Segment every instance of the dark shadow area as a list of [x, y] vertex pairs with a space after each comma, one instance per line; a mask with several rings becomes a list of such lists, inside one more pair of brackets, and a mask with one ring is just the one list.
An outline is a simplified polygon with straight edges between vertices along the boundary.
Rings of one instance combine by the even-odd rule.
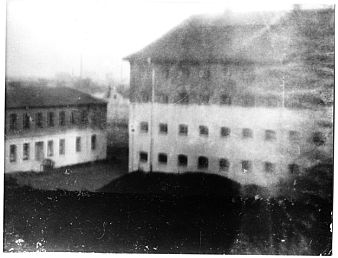
[[332, 251], [332, 234], [330, 230], [332, 205], [332, 164], [318, 164], [303, 174], [297, 175], [275, 186], [278, 194], [273, 197], [268, 195], [268, 189], [254, 185], [248, 185], [243, 187], [227, 178], [212, 174], [196, 173], [173, 174], [133, 172], [114, 180], [96, 192], [41, 191], [26, 187], [18, 186], [13, 178], [5, 177], [4, 252], [39, 251], [110, 252], [145, 253], [200, 253], [223, 254], [272, 254], [295, 255], [330, 255]]
[[[17, 187], [14, 182], [6, 182], [5, 197], [5, 220], [4, 247], [5, 251], [35, 251], [40, 250], [57, 251], [112, 252], [170, 253], [228, 253], [239, 230], [240, 222], [241, 201], [239, 197], [239, 184], [218, 176], [202, 174], [169, 175], [159, 173], [145, 174], [137, 172], [127, 175], [104, 187], [104, 192], [91, 193], [87, 192], [43, 191], [34, 190], [27, 187]], [[16, 244], [18, 239], [25, 240], [21, 245]]]

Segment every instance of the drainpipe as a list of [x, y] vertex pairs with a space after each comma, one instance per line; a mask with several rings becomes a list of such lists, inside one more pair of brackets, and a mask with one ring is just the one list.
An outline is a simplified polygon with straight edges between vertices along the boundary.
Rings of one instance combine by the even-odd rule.
[[155, 90], [155, 72], [154, 67], [153, 67], [151, 62], [151, 58], [149, 57], [147, 60], [149, 65], [151, 68], [151, 73], [152, 71], [151, 77], [151, 85], [152, 89], [151, 100], [150, 121], [150, 149], [149, 153], [150, 159], [150, 172], [153, 172], [153, 141], [154, 143], [153, 134], [153, 112], [154, 108]]

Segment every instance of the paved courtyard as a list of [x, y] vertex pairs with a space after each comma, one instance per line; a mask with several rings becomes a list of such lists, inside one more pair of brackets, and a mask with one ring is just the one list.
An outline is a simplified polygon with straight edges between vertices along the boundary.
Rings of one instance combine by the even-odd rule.
[[54, 190], [59, 189], [71, 191], [95, 191], [127, 172], [127, 163], [125, 160], [111, 159], [109, 160], [92, 163], [66, 167], [52, 170], [47, 172], [21, 172], [9, 174], [6, 174], [6, 177], [16, 179], [18, 184], [22, 186], [30, 186], [36, 189], [45, 190]]

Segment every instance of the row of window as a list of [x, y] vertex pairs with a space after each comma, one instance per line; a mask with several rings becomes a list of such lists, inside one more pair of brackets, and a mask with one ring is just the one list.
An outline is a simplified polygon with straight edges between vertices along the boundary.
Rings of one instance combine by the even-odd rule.
[[[43, 141], [39, 141], [35, 143], [35, 160], [40, 161], [44, 158], [44, 143]], [[30, 154], [30, 143], [24, 143], [23, 146], [23, 151], [22, 160], [29, 160], [31, 159]], [[14, 145], [10, 145], [10, 162], [16, 162], [18, 158], [17, 151], [17, 145], [12, 144]], [[47, 143], [47, 157], [52, 157], [55, 155], [54, 150], [54, 141], [52, 140], [48, 140]], [[66, 142], [65, 139], [59, 139], [59, 155], [62, 156], [66, 154], [65, 151]], [[96, 150], [97, 146], [97, 141], [96, 136], [95, 134], [91, 136], [91, 148], [93, 151]], [[76, 152], [81, 152], [81, 137], [76, 137], [75, 143], [76, 147]]]
[[[55, 112], [47, 112], [47, 116], [45, 121], [44, 114], [41, 112], [36, 112], [34, 118], [28, 113], [23, 114], [22, 121], [22, 128], [27, 130], [31, 128], [34, 121], [35, 128], [43, 128], [45, 124], [48, 127], [54, 127], [56, 124]], [[73, 125], [79, 123], [84, 124], [88, 124], [88, 113], [85, 109], [80, 112], [76, 111], [72, 111], [70, 114], [69, 123]], [[17, 130], [19, 127], [19, 121], [17, 113], [11, 113], [9, 116], [9, 130]], [[58, 124], [60, 126], [66, 126], [66, 111], [59, 111], [59, 115]]]
[[[197, 165], [198, 169], [208, 169], [209, 165], [209, 161], [207, 157], [203, 156], [199, 156], [197, 160]], [[228, 159], [220, 158], [218, 162], [218, 166], [220, 171], [228, 172], [230, 167], [230, 163]], [[188, 167], [188, 156], [180, 153], [177, 157], [177, 167]], [[241, 168], [243, 173], [252, 172], [252, 161], [248, 160], [241, 160]], [[264, 162], [263, 164], [265, 173], [274, 173], [276, 170], [276, 165], [271, 162]], [[168, 161], [168, 155], [165, 153], [158, 153], [158, 163], [161, 165], [166, 165]], [[139, 161], [142, 163], [148, 163], [148, 153], [143, 151], [139, 152]], [[299, 173], [299, 166], [296, 164], [290, 164], [288, 168], [290, 173]]]
[[[276, 140], [276, 132], [273, 130], [265, 130], [265, 140], [268, 141], [272, 141]], [[178, 129], [178, 134], [183, 136], [187, 136], [188, 134], [188, 125], [184, 124], [179, 124]], [[243, 128], [242, 131], [242, 137], [245, 138], [253, 138], [253, 130], [248, 128]], [[292, 141], [298, 141], [300, 138], [300, 133], [296, 131], [289, 131], [289, 140]], [[231, 133], [231, 129], [227, 127], [220, 127], [220, 136], [223, 137], [229, 137]], [[199, 127], [199, 135], [202, 136], [206, 136], [206, 138], [209, 134], [209, 129], [207, 126], [201, 125]], [[160, 123], [159, 126], [159, 133], [162, 134], [168, 134], [168, 124], [164, 123]], [[140, 132], [143, 133], [148, 133], [149, 127], [148, 122], [141, 122], [140, 125]]]

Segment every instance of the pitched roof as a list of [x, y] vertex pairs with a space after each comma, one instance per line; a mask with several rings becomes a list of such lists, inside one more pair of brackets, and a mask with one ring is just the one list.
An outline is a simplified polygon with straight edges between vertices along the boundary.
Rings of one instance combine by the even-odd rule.
[[194, 16], [184, 22], [180, 25], [170, 31], [161, 38], [135, 53], [124, 58], [130, 61], [144, 61], [150, 58], [155, 62], [179, 62], [183, 61], [194, 62], [234, 62], [273, 63], [282, 62], [291, 58], [297, 58], [302, 51], [306, 51], [306, 45], [301, 43], [308, 36], [305, 30], [311, 30], [310, 34], [311, 38], [321, 37], [320, 30], [312, 30], [312, 27], [317, 28], [321, 20], [325, 21], [326, 28], [333, 27], [322, 17], [326, 16], [324, 12], [316, 10], [303, 10], [298, 12], [294, 11], [288, 12], [264, 13], [233, 15], [226, 13], [218, 17]]
[[6, 109], [15, 108], [35, 108], [42, 107], [71, 106], [91, 104], [106, 104], [106, 102], [93, 97], [85, 93], [83, 93], [77, 90], [65, 87], [57, 87], [35, 86], [10, 86], [6, 85]]
[[207, 62], [234, 62], [251, 61], [270, 62], [279, 57], [277, 49], [274, 48], [273, 41], [270, 35], [270, 25], [276, 22], [284, 13], [258, 13], [250, 15], [233, 15], [230, 13], [218, 17], [198, 16], [194, 16], [184, 22], [166, 34], [161, 38], [138, 52], [126, 57], [126, 60], [134, 61], [146, 60], [148, 57], [155, 61], [164, 61], [171, 62], [184, 61]]

